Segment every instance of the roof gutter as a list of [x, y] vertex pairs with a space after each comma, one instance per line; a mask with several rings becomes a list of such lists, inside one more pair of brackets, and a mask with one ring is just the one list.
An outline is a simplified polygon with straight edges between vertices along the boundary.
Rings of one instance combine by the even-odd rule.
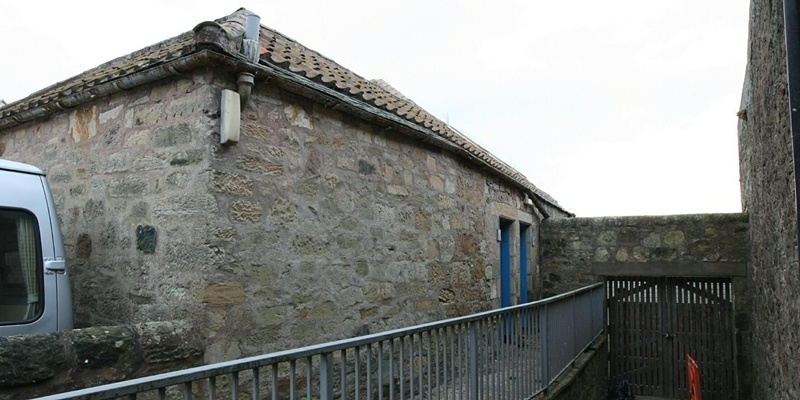
[[[547, 212], [546, 208], [542, 203], [539, 197], [534, 194], [532, 198], [531, 198], [534, 205], [538, 211], [542, 214], [544, 220], [550, 218], [550, 214]], [[570, 217], [574, 217], [574, 214], [568, 213]]]
[[22, 111], [17, 114], [4, 119], [0, 119], [0, 130], [12, 127], [54, 114], [61, 111], [79, 106], [93, 100], [162, 79], [167, 77], [180, 75], [202, 66], [211, 64], [218, 61], [209, 50], [201, 50], [200, 52], [191, 54], [172, 61], [124, 76], [111, 81], [100, 84], [91, 88], [68, 96], [60, 100], [36, 106], [34, 108]]

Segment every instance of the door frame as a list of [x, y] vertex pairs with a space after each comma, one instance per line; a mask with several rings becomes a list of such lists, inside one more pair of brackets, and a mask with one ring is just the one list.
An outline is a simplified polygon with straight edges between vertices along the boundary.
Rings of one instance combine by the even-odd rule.
[[501, 218], [499, 219], [500, 251], [500, 307], [508, 307], [512, 305], [511, 265], [511, 231], [514, 221]]
[[519, 303], [524, 304], [529, 301], [528, 294], [528, 285], [529, 255], [528, 250], [529, 246], [529, 234], [531, 227], [531, 225], [520, 223], [519, 226], [519, 274], [520, 278]]

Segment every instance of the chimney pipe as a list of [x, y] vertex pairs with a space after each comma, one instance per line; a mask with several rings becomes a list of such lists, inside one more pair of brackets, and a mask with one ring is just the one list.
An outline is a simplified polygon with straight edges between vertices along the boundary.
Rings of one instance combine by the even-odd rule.
[[254, 63], [258, 63], [260, 55], [259, 30], [260, 32], [260, 17], [255, 14], [248, 14], [246, 17], [246, 21], [245, 32], [242, 45], [242, 52], [249, 61]]
[[260, 23], [260, 17], [255, 14], [248, 14], [246, 17], [246, 24], [245, 39], [258, 40]]

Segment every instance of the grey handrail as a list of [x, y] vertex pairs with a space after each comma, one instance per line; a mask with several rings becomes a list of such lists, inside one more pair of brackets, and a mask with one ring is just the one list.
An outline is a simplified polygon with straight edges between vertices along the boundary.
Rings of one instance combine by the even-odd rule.
[[[479, 376], [480, 372], [492, 371], [505, 373], [503, 369], [512, 366], [495, 365], [498, 361], [511, 362], [523, 362], [541, 370], [539, 377], [532, 378], [536, 388], [528, 396], [544, 390], [602, 330], [603, 284], [598, 283], [577, 290], [529, 303], [438, 321], [351, 338], [155, 375], [43, 397], [42, 399], [99, 399], [121, 397], [209, 379], [250, 370], [257, 372], [259, 368], [272, 367], [275, 387], [278, 364], [306, 360], [311, 371], [312, 358], [318, 359], [320, 385], [322, 399], [332, 394], [333, 383], [331, 354], [339, 352], [345, 361], [348, 350], [373, 349], [377, 345], [381, 349], [380, 362], [384, 361], [383, 344], [388, 342], [392, 346], [387, 359], [391, 371], [394, 361], [399, 365], [401, 391], [405, 380], [403, 374], [405, 360], [402, 355], [403, 342], [410, 341], [409, 349], [411, 361], [417, 345], [420, 365], [415, 376], [413, 362], [408, 361], [410, 372], [407, 380], [412, 391], [416, 380], [420, 382], [417, 389], [421, 391], [424, 371], [421, 364], [424, 357], [428, 364], [427, 382], [431, 382], [431, 367], [434, 343], [436, 347], [436, 381], [455, 391], [456, 380], [469, 383], [459, 391], [469, 390], [478, 399], [481, 385], [488, 387], [493, 383]], [[572, 312], [563, 319], [572, 322], [566, 329], [572, 331], [565, 350], [553, 348], [559, 344], [552, 339], [561, 340], [568, 333], [558, 326], [558, 317], [548, 310], [567, 303]], [[587, 298], [582, 301], [589, 307], [590, 321], [578, 321], [574, 303], [576, 298]], [[529, 345], [530, 359], [513, 361], [518, 355], [505, 348], [509, 342], [519, 346]], [[444, 349], [444, 380], [440, 379], [439, 346], [440, 340]], [[574, 325], [580, 322], [587, 326], [585, 337], [577, 338], [578, 330]], [[393, 348], [395, 342], [400, 344], [400, 358], [395, 361]], [[447, 356], [454, 360], [458, 358], [458, 367], [453, 361], [447, 370]], [[366, 374], [366, 383], [370, 383], [369, 368], [360, 375]], [[357, 386], [365, 377], [355, 377]], [[462, 357], [467, 370], [461, 372]], [[355, 369], [359, 369], [360, 364], [356, 356]], [[483, 363], [491, 361], [494, 365], [477, 365]], [[499, 386], [499, 378], [492, 377]], [[296, 381], [293, 369], [291, 379]], [[342, 387], [346, 383], [342, 376]], [[446, 379], [449, 373], [453, 379]], [[427, 391], [433, 385], [428, 383]]]

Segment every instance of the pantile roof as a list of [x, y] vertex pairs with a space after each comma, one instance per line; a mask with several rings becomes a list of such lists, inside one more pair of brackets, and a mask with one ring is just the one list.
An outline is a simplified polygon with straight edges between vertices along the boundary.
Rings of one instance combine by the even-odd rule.
[[145, 48], [128, 55], [103, 64], [97, 67], [33, 93], [27, 97], [18, 101], [10, 103], [0, 109], [0, 129], [12, 125], [30, 120], [28, 113], [33, 113], [35, 118], [47, 111], [53, 112], [75, 106], [72, 101], [72, 97], [87, 97], [91, 98], [103, 95], [103, 91], [94, 89], [103, 84], [108, 83], [119, 89], [127, 89], [118, 79], [136, 73], [196, 51], [194, 44], [192, 31]]
[[[160, 78], [167, 74], [178, 74], [193, 68], [191, 61], [178, 66], [171, 64], [210, 49], [243, 61], [233, 39], [242, 35], [246, 15], [251, 14], [249, 10], [242, 9], [213, 23], [202, 23], [194, 30], [108, 62], [84, 73], [40, 90], [21, 100], [0, 107], [0, 129], [16, 125], [78, 105], [98, 97]], [[533, 185], [526, 177], [456, 130], [420, 107], [382, 80], [367, 80], [319, 53], [276, 31], [262, 25], [259, 39], [262, 47], [259, 66], [281, 69], [311, 85], [321, 85], [367, 105], [393, 114], [421, 128], [429, 134], [450, 143], [519, 185], [529, 190], [537, 197], [562, 211], [566, 212], [553, 198]], [[201, 28], [211, 26], [226, 33], [221, 40], [209, 39]]]

